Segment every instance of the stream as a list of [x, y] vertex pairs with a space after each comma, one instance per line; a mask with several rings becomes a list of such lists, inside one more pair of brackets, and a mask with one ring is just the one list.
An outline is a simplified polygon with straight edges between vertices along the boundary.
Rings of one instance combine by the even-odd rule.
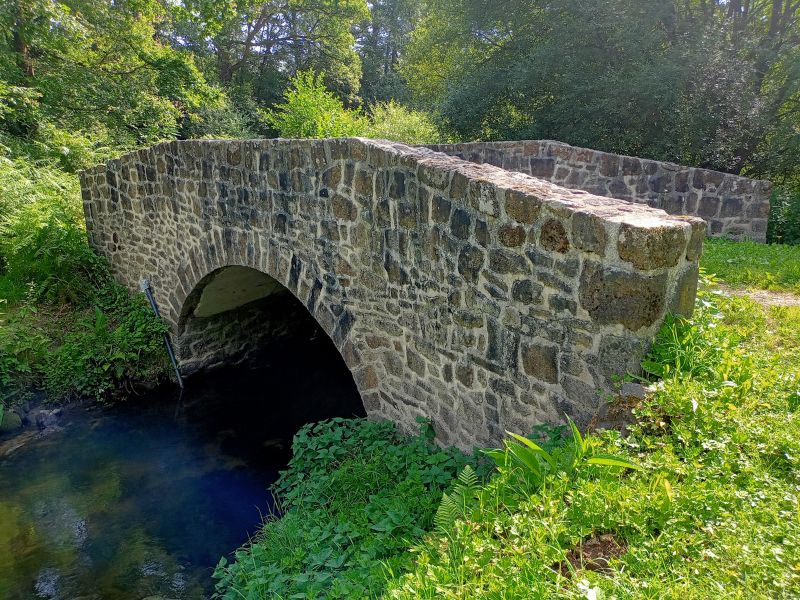
[[291, 438], [302, 424], [335, 416], [362, 416], [363, 410], [351, 378], [339, 355], [331, 356], [326, 340], [280, 348], [260, 362], [260, 369], [226, 368], [188, 380], [184, 393], [171, 386], [135, 396], [109, 409], [68, 409], [58, 427], [21, 433], [30, 441], [0, 459], [0, 599], [78, 599], [209, 598], [213, 592], [212, 571], [222, 555], [229, 555], [256, 533], [263, 516], [275, 509], [268, 488], [290, 459]]

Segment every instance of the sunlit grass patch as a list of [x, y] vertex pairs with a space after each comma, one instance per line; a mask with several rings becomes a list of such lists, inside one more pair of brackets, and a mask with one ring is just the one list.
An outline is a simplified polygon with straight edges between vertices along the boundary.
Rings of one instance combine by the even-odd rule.
[[737, 287], [754, 288], [770, 290], [784, 290], [800, 293], [800, 246], [794, 246], [775, 244], [763, 244], [752, 242], [737, 242], [716, 238], [708, 238], [705, 242], [701, 265], [708, 273], [715, 275], [726, 284]]

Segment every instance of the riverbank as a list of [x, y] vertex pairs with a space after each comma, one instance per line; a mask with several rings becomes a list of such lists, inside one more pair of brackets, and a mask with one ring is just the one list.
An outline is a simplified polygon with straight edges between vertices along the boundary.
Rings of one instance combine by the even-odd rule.
[[78, 398], [107, 402], [141, 387], [151, 387], [169, 376], [168, 364], [162, 341], [164, 327], [154, 316], [144, 298], [130, 293], [114, 282], [106, 263], [87, 246], [77, 177], [53, 167], [34, 166], [24, 161], [0, 160], [0, 209], [2, 216], [0, 223], [0, 402], [5, 408], [4, 420], [8, 429], [23, 419], [20, 407], [35, 400], [61, 406]]
[[[268, 489], [291, 458], [291, 438], [304, 422], [364, 414], [350, 377], [329, 356], [330, 347], [320, 338], [283, 344], [264, 353], [260, 369], [226, 367], [187, 378], [183, 392], [175, 385], [164, 385], [113, 405], [101, 405], [91, 401], [73, 403], [63, 410], [58, 423], [41, 431], [32, 423], [20, 436], [33, 436], [9, 454], [0, 454], [0, 598], [11, 600], [39, 598], [107, 598], [131, 600], [153, 597], [193, 600], [210, 597], [213, 590], [213, 569], [220, 556], [254, 536], [262, 515], [276, 512]], [[12, 444], [24, 441], [18, 435]]]
[[[463, 466], [482, 463], [446, 450], [429, 450], [423, 437], [399, 438], [389, 425], [349, 421], [307, 428], [294, 440], [295, 457], [274, 490], [287, 511], [281, 520], [267, 520], [254, 542], [220, 563], [216, 574], [221, 598], [317, 597], [450, 598], [709, 598], [794, 598], [800, 594], [800, 442], [795, 434], [800, 424], [800, 306], [763, 306], [750, 299], [723, 294], [712, 282], [701, 292], [695, 314], [690, 322], [672, 321], [664, 326], [644, 366], [655, 383], [651, 393], [619, 402], [635, 421], [625, 437], [616, 431], [594, 431], [586, 438], [591, 453], [614, 453], [641, 466], [641, 471], [581, 464], [575, 469], [555, 469], [542, 479], [531, 479], [528, 467], [511, 465], [473, 477]], [[543, 428], [533, 436], [553, 456], [571, 452], [572, 437], [565, 428]], [[452, 492], [443, 503], [442, 490]]]

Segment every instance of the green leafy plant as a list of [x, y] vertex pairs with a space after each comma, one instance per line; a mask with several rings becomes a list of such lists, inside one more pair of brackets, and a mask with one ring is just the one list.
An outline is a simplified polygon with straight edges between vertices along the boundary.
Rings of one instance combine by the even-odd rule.
[[767, 235], [768, 242], [778, 244], [800, 245], [800, 185], [796, 182], [792, 185], [780, 186], [772, 193]]
[[280, 137], [295, 138], [317, 138], [359, 136], [363, 134], [366, 124], [364, 117], [356, 112], [346, 109], [341, 100], [325, 87], [323, 76], [310, 71], [299, 71], [292, 79], [289, 87], [284, 94], [284, 102], [263, 114], [268, 125], [279, 133]]
[[470, 457], [453, 448], [441, 449], [433, 443], [430, 421], [422, 420], [419, 435], [411, 437], [402, 436], [391, 422], [374, 423], [364, 420], [333, 419], [303, 427], [294, 437], [292, 461], [272, 489], [281, 510], [281, 517], [268, 519], [253, 543], [237, 552], [233, 564], [223, 558], [216, 571], [217, 595], [221, 598], [306, 597], [346, 598], [377, 597], [385, 584], [387, 571], [399, 572], [408, 568], [413, 559], [407, 549], [431, 527], [443, 493], [461, 471], [461, 481], [472, 485], [485, 467], [478, 467], [476, 456]]
[[168, 367], [162, 339], [167, 327], [155, 318], [143, 297], [133, 296], [116, 284], [111, 284], [98, 291], [96, 303], [92, 312], [79, 320], [54, 351], [47, 355], [43, 367], [45, 387], [52, 398], [69, 399], [81, 396], [93, 398], [99, 401], [107, 400], [131, 381], [153, 381], [163, 377]]
[[490, 450], [484, 451], [497, 465], [502, 470], [513, 468], [521, 470], [528, 483], [534, 490], [544, 484], [548, 477], [558, 475], [571, 479], [578, 470], [590, 465], [631, 469], [641, 469], [638, 465], [623, 457], [609, 454], [595, 452], [594, 445], [591, 439], [583, 437], [572, 419], [566, 417], [573, 437], [569, 442], [549, 452], [531, 439], [512, 432], [506, 432], [514, 441], [505, 441], [504, 450]]
[[384, 139], [402, 142], [409, 144], [433, 144], [441, 141], [441, 135], [437, 127], [426, 113], [412, 110], [393, 101], [383, 103], [377, 103], [369, 108], [369, 123], [366, 127], [364, 133], [365, 137]]
[[468, 506], [479, 490], [479, 477], [471, 465], [466, 465], [461, 471], [451, 491], [443, 493], [442, 498], [434, 518], [434, 523], [438, 529], [446, 531], [456, 519], [464, 515]]

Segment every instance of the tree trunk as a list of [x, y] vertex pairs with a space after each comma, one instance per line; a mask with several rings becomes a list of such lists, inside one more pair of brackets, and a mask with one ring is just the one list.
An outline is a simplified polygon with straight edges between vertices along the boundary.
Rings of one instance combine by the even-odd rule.
[[15, 19], [13, 31], [13, 43], [17, 64], [25, 78], [32, 78], [35, 74], [35, 68], [31, 59], [29, 36], [30, 20], [30, 13], [23, 4], [23, 0], [17, 0], [15, 7]]

